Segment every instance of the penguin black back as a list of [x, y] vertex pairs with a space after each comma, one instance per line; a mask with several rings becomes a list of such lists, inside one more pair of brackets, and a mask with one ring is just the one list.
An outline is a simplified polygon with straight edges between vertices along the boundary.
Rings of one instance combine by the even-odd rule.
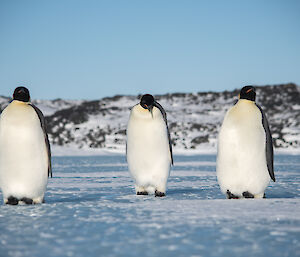
[[13, 96], [13, 100], [18, 100], [24, 102], [29, 102], [30, 100], [30, 95], [29, 90], [25, 87], [17, 87], [14, 91]]
[[240, 92], [240, 99], [244, 99], [248, 100], [256, 102], [255, 101], [256, 95], [255, 88], [252, 86], [246, 86], [242, 88]]

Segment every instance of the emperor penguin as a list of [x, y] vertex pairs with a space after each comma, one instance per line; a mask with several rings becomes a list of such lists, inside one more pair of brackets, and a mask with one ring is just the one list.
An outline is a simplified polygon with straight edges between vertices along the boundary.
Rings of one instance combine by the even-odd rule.
[[271, 179], [275, 182], [275, 178], [273, 166], [273, 151], [272, 138], [267, 119], [261, 107], [255, 103], [256, 94], [254, 86], [244, 86], [240, 92], [239, 99], [236, 104], [227, 111], [219, 133], [218, 143], [217, 164], [217, 177], [221, 190], [229, 199], [248, 198], [261, 198], [266, 197], [264, 193]]
[[148, 193], [155, 193], [155, 197], [162, 197], [166, 195], [166, 187], [171, 165], [173, 165], [172, 145], [167, 122], [167, 116], [165, 111], [161, 105], [156, 101], [153, 96], [149, 94], [144, 94], [139, 103], [132, 108], [129, 119], [127, 130], [127, 139], [126, 152], [128, 165], [131, 175], [134, 180], [136, 193], [138, 195], [148, 195]]
[[17, 205], [18, 203], [35, 204], [44, 202], [44, 195], [48, 179], [48, 175], [52, 177], [51, 162], [51, 155], [50, 146], [46, 130], [44, 117], [41, 111], [34, 105], [30, 101], [30, 95], [28, 89], [24, 87], [17, 87], [13, 94], [13, 99], [9, 105], [3, 110], [0, 119], [0, 186], [2, 191], [4, 203], [6, 204]]

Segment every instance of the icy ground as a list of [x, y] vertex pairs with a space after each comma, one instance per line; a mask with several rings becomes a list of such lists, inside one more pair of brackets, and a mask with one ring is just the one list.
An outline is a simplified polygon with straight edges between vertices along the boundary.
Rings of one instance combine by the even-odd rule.
[[229, 256], [300, 256], [300, 155], [277, 155], [275, 159], [276, 183], [271, 183], [266, 192], [268, 199], [254, 200], [225, 200], [219, 189], [215, 178], [215, 155], [175, 156], [175, 165], [172, 170], [168, 185], [167, 197], [158, 199], [153, 196], [135, 196], [132, 181], [127, 170], [125, 157], [120, 155], [107, 156], [73, 157], [53, 157], [53, 164], [54, 177], [49, 181], [45, 204], [33, 206], [0, 206], [0, 256], [33, 257], [62, 256], [82, 256], [86, 257], [103, 256], [154, 256], [158, 257], [177, 256]]

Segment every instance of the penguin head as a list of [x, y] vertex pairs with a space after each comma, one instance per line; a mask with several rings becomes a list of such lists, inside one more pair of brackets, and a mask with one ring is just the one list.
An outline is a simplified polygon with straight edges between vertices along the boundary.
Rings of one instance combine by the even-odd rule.
[[255, 101], [256, 95], [255, 88], [252, 86], [246, 86], [242, 88], [240, 92], [240, 99], [244, 99], [248, 100], [256, 102]]
[[146, 95], [143, 95], [140, 101], [141, 108], [142, 106], [144, 109], [148, 109], [152, 116], [153, 116], [152, 109], [153, 111], [153, 107], [155, 103], [154, 97], [153, 96], [149, 94], [144, 94]]
[[13, 100], [18, 100], [24, 102], [29, 102], [30, 100], [30, 95], [29, 90], [25, 87], [17, 87], [14, 91], [13, 96]]

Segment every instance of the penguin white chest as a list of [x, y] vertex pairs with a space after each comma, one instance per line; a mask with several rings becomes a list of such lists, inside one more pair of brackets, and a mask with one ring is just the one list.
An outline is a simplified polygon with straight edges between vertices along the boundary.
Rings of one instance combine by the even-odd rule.
[[160, 192], [165, 192], [167, 179], [169, 175], [170, 165], [171, 161], [167, 129], [165, 122], [159, 110], [155, 106], [153, 109], [153, 117], [148, 110], [144, 110], [140, 105], [137, 105], [132, 109], [127, 129], [127, 159], [130, 172], [137, 185], [135, 186], [159, 188]]
[[237, 104], [230, 109], [225, 116], [219, 135], [218, 146], [217, 169], [217, 175], [221, 190], [225, 193], [228, 189], [232, 193], [238, 195], [242, 195], [242, 193], [247, 191], [254, 195], [262, 195], [270, 180], [267, 168], [265, 151], [266, 147], [266, 135], [262, 123], [262, 115], [260, 111], [253, 102], [246, 100], [240, 100]]
[[46, 186], [48, 176], [47, 172], [48, 168], [48, 161], [46, 145], [42, 128], [41, 129], [40, 121], [35, 111], [32, 107], [25, 103], [17, 101], [13, 101], [1, 114], [0, 125], [0, 183], [4, 198], [11, 196], [18, 198], [26, 197], [29, 198], [34, 199], [38, 202], [42, 200]]

